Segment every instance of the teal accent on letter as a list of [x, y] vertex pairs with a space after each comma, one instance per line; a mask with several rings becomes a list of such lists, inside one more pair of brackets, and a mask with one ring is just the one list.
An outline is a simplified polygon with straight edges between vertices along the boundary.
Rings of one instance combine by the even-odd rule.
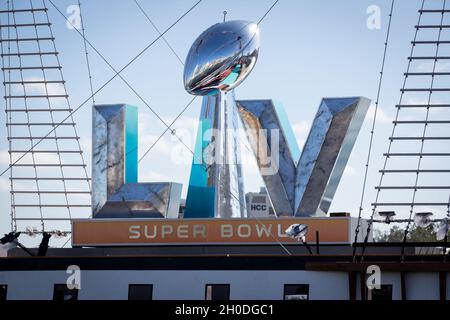
[[277, 101], [273, 101], [274, 106], [282, 129], [287, 141], [292, 157], [296, 163], [299, 161], [301, 153], [299, 146], [291, 125], [289, 121], [286, 113], [282, 103]]
[[211, 187], [199, 187], [190, 185], [188, 190], [188, 194], [186, 202], [186, 206], [184, 216], [184, 218], [214, 218], [215, 214], [214, 212], [215, 196], [215, 188]]
[[138, 110], [136, 106], [125, 105], [125, 183], [138, 183]]
[[188, 188], [184, 218], [213, 218], [215, 214], [214, 212], [215, 196], [215, 188], [207, 186], [207, 173], [205, 170], [205, 164], [203, 158], [203, 150], [207, 147], [211, 140], [211, 135], [206, 136], [206, 135], [211, 127], [209, 120], [202, 119], [199, 123], [199, 127], [198, 127], [193, 161], [191, 169], [189, 184]]

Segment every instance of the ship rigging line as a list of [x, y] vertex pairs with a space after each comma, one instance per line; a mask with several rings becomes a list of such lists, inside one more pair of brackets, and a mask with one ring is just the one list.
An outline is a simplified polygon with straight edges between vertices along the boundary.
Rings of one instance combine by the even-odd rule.
[[[165, 134], [170, 128], [166, 128], [153, 144], [149, 148], [139, 160], [139, 162], [146, 156], [157, 143]], [[270, 235], [277, 243], [289, 256], [293, 254], [288, 250], [286, 246], [281, 243], [273, 234], [271, 231]], [[259, 25], [267, 16], [280, 0], [276, 0], [260, 19], [257, 24]], [[170, 126], [172, 126], [181, 116], [194, 101], [196, 98], [195, 96], [188, 104], [177, 116], [172, 122]], [[159, 32], [159, 31], [152, 21], [150, 19], [144, 10], [139, 4], [136, 0], [134, 0], [137, 5], [142, 12], [147, 18], [154, 28]], [[239, 202], [241, 206], [244, 205], [241, 200], [232, 192], [230, 192], [231, 196], [237, 201]], [[167, 41], [164, 39], [166, 43], [171, 50], [177, 57], [182, 64], [184, 65], [179, 57]], [[258, 223], [262, 223], [257, 216], [253, 216]], [[244, 146], [248, 149], [248, 148], [244, 142]]]
[[[89, 96], [88, 98], [84, 100], [81, 104], [59, 123], [53, 127], [54, 128], [43, 137], [38, 140], [32, 147], [25, 152], [16, 160], [0, 173], [0, 177], [4, 175], [7, 172], [30, 152], [61, 125], [71, 117], [87, 103], [93, 97]], [[96, 94], [103, 89], [132, 64], [140, 57], [159, 40], [162, 36], [158, 36], [135, 56], [123, 67], [116, 73], [98, 89], [93, 93]], [[183, 14], [162, 33], [163, 35], [172, 29], [176, 25], [197, 6], [204, 0], [199, 0], [189, 9]], [[53, 1], [49, 0], [52, 5], [54, 6]]]
[[[376, 202], [377, 204], [380, 194], [380, 188], [377, 189], [377, 194], [375, 198], [375, 204], [372, 205], [372, 210], [370, 218], [368, 222], [367, 230], [364, 239], [364, 244], [362, 248], [361, 257], [363, 258], [365, 253], [366, 247], [367, 242], [368, 244], [369, 237], [377, 207]], [[384, 178], [384, 173], [383, 173], [386, 169], [389, 157], [393, 143], [394, 140], [390, 139], [388, 150], [385, 157], [383, 166], [382, 173], [379, 180], [379, 186], [381, 186]], [[405, 89], [408, 77], [407, 74], [409, 73], [411, 66], [413, 60], [409, 59], [405, 76], [403, 82], [402, 89], [398, 105], [402, 104], [404, 97], [404, 89]], [[419, 29], [420, 28], [416, 28], [409, 56], [412, 57], [416, 47], [414, 45], [418, 37]], [[422, 0], [421, 7], [419, 11], [419, 16], [418, 20], [417, 25], [420, 25], [422, 18], [423, 11], [425, 4], [425, 0]], [[399, 116], [401, 108], [397, 108], [396, 116], [394, 122], [394, 124], [398, 121]], [[392, 131], [391, 136], [393, 137], [397, 127], [398, 126], [394, 125]]]
[[150, 18], [149, 16], [137, 0], [134, 0], [135, 3], [139, 9], [149, 22], [158, 34], [162, 36], [162, 38], [162, 39], [171, 51], [182, 65], [184, 66], [184, 64], [181, 58], [180, 57], [171, 45], [164, 36], [163, 37], [160, 30]]
[[[139, 162], [144, 158], [165, 134], [170, 129], [173, 135], [175, 131], [171, 128], [173, 125], [181, 116], [196, 99], [197, 95], [189, 101], [187, 105], [186, 105], [172, 122], [170, 125], [166, 125], [166, 129], [162, 133], [144, 154], [139, 160]], [[107, 60], [86, 38], [84, 34], [80, 33], [78, 29], [75, 28], [78, 34], [83, 37], [85, 43], [89, 44], [94, 51], [112, 68], [113, 68]], [[258, 22], [258, 25], [266, 18], [268, 14], [275, 6], [280, 0], [276, 0], [272, 5], [265, 13], [262, 17]], [[270, 236], [279, 244], [288, 255], [293, 254], [272, 234], [274, 233], [270, 232]], [[148, 16], [141, 6], [136, 2], [136, 3], [140, 9], [154, 27], [162, 37], [166, 31], [163, 33], [160, 32], [154, 24], [153, 24]], [[67, 21], [72, 24], [67, 18], [55, 5], [51, 0], [49, 0], [54, 7], [65, 19]], [[184, 65], [179, 57], [167, 41], [165, 40], [166, 43], [174, 54], [175, 54], [180, 62]], [[194, 152], [182, 141], [178, 138], [183, 145], [195, 156], [196, 156]], [[242, 206], [241, 200], [232, 193], [231, 194]], [[140, 99], [148, 106], [148, 104], [139, 96], [137, 92], [131, 88]], [[257, 217], [253, 217], [259, 222], [261, 222]], [[120, 76], [121, 79], [126, 83], [127, 83], [124, 79]], [[205, 168], [206, 171], [208, 168]]]
[[[174, 131], [171, 128], [174, 124], [197, 98], [197, 95], [189, 101], [189, 102], [181, 111], [172, 122], [159, 136], [152, 144], [139, 160], [139, 163], [162, 138], [169, 130]], [[289, 256], [293, 254], [288, 250], [286, 246], [281, 243], [274, 235], [270, 230], [270, 235], [277, 243]], [[78, 32], [84, 39], [105, 62], [109, 64], [107, 60], [101, 54], [85, 37], [84, 35]], [[258, 25], [266, 18], [268, 14], [275, 6], [280, 0], [276, 0], [272, 5], [266, 12], [260, 20], [259, 19]], [[152, 22], [142, 7], [135, 1], [138, 6], [143, 13], [158, 32], [162, 37], [162, 35], [157, 28]], [[181, 60], [174, 50], [166, 40], [166, 43], [182, 64], [184, 66]], [[241, 201], [235, 194], [231, 193], [231, 196], [237, 200], [241, 205], [246, 206]], [[69, 23], [71, 23], [60, 10], [49, 0], [52, 4]], [[261, 222], [258, 217], [253, 216], [259, 224]], [[189, 147], [188, 149], [194, 154], [194, 158], [196, 156]], [[63, 245], [65, 246], [70, 239]], [[206, 171], [209, 168], [205, 168]], [[183, 143], [186, 147], [187, 146]]]
[[[196, 95], [181, 111], [172, 122], [159, 136], [146, 151], [139, 160], [140, 163], [143, 159], [153, 148], [162, 138], [167, 132], [182, 115], [195, 100], [197, 97]], [[134, 1], [140, 10], [158, 33], [160, 33], [159, 29], [156, 26], [151, 20], [148, 15], [145, 11], [139, 4], [136, 0]], [[288, 250], [286, 246], [281, 243], [273, 234], [271, 231], [270, 235], [278, 244], [289, 256], [293, 254]], [[184, 64], [176, 52], [167, 40], [163, 38], [164, 41], [169, 48], [172, 52], [177, 58], [184, 67]], [[272, 5], [258, 22], [258, 25], [263, 21], [268, 14], [275, 6], [280, 0], [276, 0]], [[242, 205], [245, 206], [241, 201], [235, 194], [231, 192], [231, 196]], [[253, 216], [257, 221], [257, 222], [261, 223], [257, 216]], [[244, 142], [244, 146], [248, 149], [248, 148]]]
[[260, 19], [257, 24], [259, 25], [266, 17], [278, 3], [279, 1], [280, 0], [276, 0], [271, 6], [264, 14]]
[[[271, 237], [288, 255], [292, 255], [292, 254], [286, 246], [275, 236], [274, 235], [272, 231], [270, 231], [270, 235]], [[280, 0], [276, 0], [272, 5], [265, 13], [262, 17], [258, 22], [258, 26], [267, 16], [279, 1]], [[229, 192], [233, 198], [240, 203], [240, 205], [245, 207], [245, 203], [243, 204], [241, 200], [233, 192]], [[261, 223], [261, 221], [257, 216], [253, 216], [254, 219], [259, 223]]]
[[[432, 73], [434, 74], [437, 68], [440, 46], [439, 44], [441, 39], [444, 21], [445, 10], [446, 4], [446, 0], [444, 0], [443, 5], [440, 22], [440, 27], [438, 31], [438, 36], [433, 65]], [[410, 211], [409, 218], [411, 220], [413, 215], [415, 199], [416, 199], [419, 179], [419, 174], [417, 174], [415, 179], [415, 183], [413, 191]], [[402, 243], [401, 258], [402, 262], [404, 260], [405, 246], [411, 225], [411, 221], [408, 221], [404, 234]], [[422, 139], [421, 144], [420, 153], [424, 153], [425, 142], [425, 138], [428, 127], [425, 123], [422, 133]], [[432, 97], [434, 84], [435, 84], [435, 77], [431, 77], [430, 89], [431, 89], [428, 95], [428, 105], [430, 105]], [[419, 172], [421, 168], [422, 162], [422, 158], [419, 157], [417, 168], [417, 172]], [[430, 112], [430, 108], [427, 108], [425, 121], [429, 121]]]
[[81, 30], [83, 38], [84, 49], [87, 68], [89, 81], [90, 89], [91, 92], [93, 105], [95, 105], [95, 95], [93, 87], [93, 79], [90, 64], [88, 49], [86, 41], [85, 32], [85, 27], [82, 13], [81, 8], [81, 0], [78, 0], [78, 4], [80, 15]]
[[[176, 135], [175, 130], [172, 129], [173, 121], [171, 124], [167, 124], [162, 118], [150, 105], [134, 88], [121, 74], [119, 77], [128, 87], [149, 109], [166, 127], [164, 133], [152, 144], [152, 148], [159, 141], [166, 132], [170, 130], [171, 132], [179, 141], [182, 144], [194, 155], [194, 153], [191, 149], [180, 137]], [[117, 70], [112, 65], [98, 49], [86, 38], [84, 34], [80, 32], [56, 5], [50, 0], [49, 1], [58, 12], [65, 20], [65, 21], [73, 26], [75, 31], [83, 38], [85, 43], [87, 43], [110, 68], [117, 74]], [[196, 98], [192, 98], [187, 104], [180, 115], [176, 116], [176, 120], [182, 115], [193, 102]], [[147, 150], [143, 157], [140, 158], [138, 162], [141, 162], [142, 158], [151, 150]], [[129, 153], [134, 151], [137, 149], [133, 149], [127, 152]], [[160, 32], [160, 37], [164, 36]]]
[[388, 26], [386, 34], [386, 39], [384, 43], [384, 50], [382, 59], [381, 70], [379, 76], [378, 86], [377, 91], [377, 96], [375, 104], [374, 116], [370, 133], [370, 139], [365, 167], [362, 190], [359, 209], [357, 224], [355, 231], [355, 236], [353, 246], [353, 260], [355, 260], [356, 254], [356, 244], [360, 230], [360, 225], [362, 216], [363, 206], [365, 198], [365, 194], [367, 185], [368, 175], [374, 140], [376, 123], [378, 112], [381, 92], [384, 76], [384, 72], [386, 60], [392, 22], [393, 13], [395, 4], [395, 0], [392, 0], [390, 9]]
[[[175, 123], [184, 113], [192, 103], [196, 100], [197, 96], [195, 96], [176, 117], [169, 126], [165, 129], [145, 152], [141, 157], [138, 162], [139, 163], [144, 159], [153, 148], [163, 137]], [[134, 0], [136, 4], [140, 10], [158, 33], [160, 32], [156, 25], [152, 22], [145, 10], [139, 4], [136, 0]], [[259, 25], [267, 16], [278, 3], [280, 0], [276, 0], [269, 8], [259, 20], [257, 24]], [[176, 52], [167, 40], [164, 37], [163, 39], [169, 48], [178, 59], [184, 67], [184, 64]], [[245, 148], [249, 151], [252, 152], [245, 142], [240, 139]], [[172, 134], [175, 130], [171, 130]], [[209, 169], [206, 166], [205, 170]], [[192, 154], [196, 155], [190, 150]]]
[[[180, 137], [176, 135], [176, 133], [156, 111], [150, 105], [135, 89], [123, 76], [119, 74], [119, 77], [126, 85], [138, 98], [156, 117], [166, 127], [166, 131], [171, 130], [172, 135], [174, 135], [179, 141], [182, 144], [194, 155], [194, 152], [190, 148]], [[117, 73], [117, 71], [111, 63], [105, 58], [103, 54], [98, 51], [98, 50], [72, 23], [52, 1], [53, 0], [48, 0], [58, 12], [65, 20], [68, 23], [74, 27], [74, 29], [84, 40], [100, 57], [108, 66], [113, 72]], [[133, 149], [128, 152], [134, 152], [137, 149]], [[162, 38], [164, 34], [163, 32], [159, 37]], [[188, 106], [192, 103], [189, 101]]]

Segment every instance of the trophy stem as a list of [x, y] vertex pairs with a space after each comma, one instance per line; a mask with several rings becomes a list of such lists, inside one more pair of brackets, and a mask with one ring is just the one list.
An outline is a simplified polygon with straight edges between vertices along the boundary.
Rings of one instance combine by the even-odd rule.
[[215, 95], [204, 97], [201, 112], [195, 150], [195, 155], [192, 167], [186, 204], [185, 218], [204, 218], [208, 217], [227, 218], [238, 218], [246, 216], [245, 201], [242, 172], [240, 142], [238, 133], [240, 121], [233, 92], [227, 94], [222, 92]]

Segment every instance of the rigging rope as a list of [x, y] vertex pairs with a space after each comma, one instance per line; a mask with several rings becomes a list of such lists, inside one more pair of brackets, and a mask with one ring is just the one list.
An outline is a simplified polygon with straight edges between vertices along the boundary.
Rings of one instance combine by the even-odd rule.
[[[155, 141], [145, 152], [141, 157], [138, 162], [140, 163], [145, 157], [162, 138], [171, 128], [187, 109], [194, 101], [197, 97], [193, 98], [181, 112], [177, 115], [175, 119], [162, 133]], [[146, 12], [138, 2], [137, 0], [134, 0], [136, 4], [140, 10], [155, 29], [159, 34], [160, 32], [156, 25], [152, 21]], [[278, 3], [280, 0], [276, 0], [269, 8], [260, 19], [257, 24], [259, 25], [267, 16]], [[167, 40], [163, 36], [163, 39], [169, 48], [177, 58], [184, 67], [184, 64], [176, 52]], [[248, 151], [252, 152], [251, 151], [245, 142], [241, 141]], [[209, 168], [205, 168], [206, 171]], [[193, 153], [191, 149], [191, 153]]]
[[[83, 166], [84, 174], [87, 184], [89, 191], [91, 191], [91, 186], [89, 178], [89, 175], [87, 171], [87, 166], [83, 154], [81, 151], [80, 156], [81, 160]], [[70, 109], [71, 105], [68, 98], [67, 91], [66, 82], [62, 80], [62, 86], [66, 95], [66, 104], [68, 109]], [[46, 22], [50, 25], [50, 20], [48, 10], [45, 11]], [[79, 139], [76, 140], [78, 150], [82, 151], [82, 147]], [[61, 80], [65, 79], [64, 78], [62, 68], [59, 68], [59, 72]], [[59, 55], [56, 55], [56, 59], [58, 66], [62, 67], [61, 66]], [[73, 124], [75, 123], [74, 119], [73, 114], [69, 114], [69, 118]], [[49, 28], [51, 38], [55, 39], [52, 28]], [[53, 49], [56, 53], [57, 49], [54, 39], [52, 42], [53, 46]], [[75, 125], [73, 125], [75, 136], [79, 136]], [[43, 7], [47, 8], [46, 0], [42, 0]]]
[[[89, 101], [96, 94], [105, 87], [118, 75], [130, 88], [155, 114], [159, 119], [165, 123], [159, 116], [128, 83], [123, 78], [120, 73], [124, 70], [136, 60], [149, 48], [159, 39], [166, 33], [177, 23], [186, 15], [196, 7], [203, 0], [200, 0], [190, 9], [172, 25], [162, 33], [160, 33], [160, 36], [149, 45], [136, 56], [126, 65], [122, 69], [118, 71], [113, 69], [116, 74], [108, 81], [95, 92], [91, 91], [91, 96], [86, 100], [79, 106], [66, 118], [45, 136], [46, 137], [56, 130], [56, 128], [67, 120], [71, 116]], [[103, 59], [111, 68], [113, 68], [110, 64], [86, 38], [85, 34], [81, 33], [75, 28], [76, 31], [84, 38], [85, 44], [89, 44]], [[276, 0], [272, 5], [266, 12], [263, 16], [259, 21], [258, 24], [262, 22], [279, 1], [280, 0]], [[291, 254], [289, 250], [270, 232], [271, 237], [290, 255]], [[195, 99], [195, 96], [181, 112], [175, 119], [172, 124], [179, 119], [181, 115], [192, 103]], [[48, 0], [58, 12], [64, 16], [66, 20], [70, 22], [64, 15], [55, 5], [52, 0]], [[40, 143], [44, 139], [42, 139], [31, 148], [24, 155], [31, 151], [34, 147]], [[187, 148], [195, 155], [191, 149], [181, 140], [179, 139], [182, 144]], [[8, 170], [24, 156], [15, 161], [5, 172]], [[240, 199], [233, 194], [232, 195], [236, 200], [242, 204]], [[172, 128], [166, 124], [167, 127], [163, 134]], [[4, 174], [3, 171], [0, 176]], [[258, 223], [260, 221], [257, 219]], [[156, 143], [152, 144], [155, 145]]]
[[[369, 219], [362, 249], [361, 256], [363, 258], [370, 233], [372, 228], [374, 218], [376, 211], [378, 205], [374, 204], [372, 208], [370, 219]], [[392, 138], [389, 143], [388, 151], [385, 157], [383, 168], [379, 182], [379, 187], [382, 184], [385, 173], [384, 174], [387, 164], [389, 158], [389, 154], [392, 148], [393, 142]], [[405, 75], [402, 87], [402, 89], [398, 105], [401, 105], [403, 100], [407, 79], [407, 75]], [[397, 110], [393, 128], [391, 135], [393, 137], [396, 129], [396, 124], [395, 124], [398, 119], [401, 108], [397, 108]], [[425, 0], [422, 0], [421, 8], [419, 11], [419, 16], [418, 20], [417, 25], [420, 25], [421, 20], [422, 16], [422, 11], [424, 8]], [[413, 60], [409, 59], [406, 74], [409, 73], [411, 66]], [[413, 43], [417, 40], [418, 32], [420, 30], [416, 27]], [[380, 194], [380, 189], [378, 187], [376, 196], [375, 201], [377, 204]], [[415, 49], [414, 43], [411, 48], [410, 56], [412, 57]]]
[[[159, 29], [150, 18], [149, 16], [137, 0], [134, 0], [135, 3], [139, 9], [143, 14], [152, 26], [157, 32], [160, 36], [161, 35], [161, 31]], [[166, 39], [163, 35], [162, 38], [162, 39], [171, 51], [182, 65], [184, 66], [184, 64], [182, 60], [179, 55], [178, 55], [174, 49]]]
[[276, 0], [269, 8], [260, 19], [257, 23], [259, 25], [266, 17], [278, 3], [279, 1], [280, 0]]
[[[175, 132], [158, 113], [150, 105], [121, 74], [112, 65], [104, 56], [103, 54], [99, 52], [97, 48], [93, 46], [91, 42], [83, 35], [61, 11], [61, 10], [56, 7], [51, 0], [49, 0], [55, 8], [65, 20], [73, 26], [75, 31], [81, 36], [82, 36], [84, 40], [101, 58], [119, 77], [126, 85], [157, 118], [161, 122], [165, 125], [167, 129], [171, 130], [172, 133], [179, 141], [182, 144], [194, 155], [194, 152], [184, 142], [180, 137], [175, 134]], [[159, 38], [163, 38], [163, 34], [160, 34]], [[135, 150], [130, 150], [131, 152]]]
[[[194, 97], [183, 109], [166, 129], [162, 133], [156, 140], [143, 155], [139, 160], [139, 162], [145, 157], [158, 142], [167, 132], [195, 100], [198, 97]], [[292, 254], [285, 245], [284, 245], [274, 236], [272, 232], [270, 232], [270, 235], [280, 246], [288, 255]], [[158, 28], [156, 27], [147, 14], [137, 1], [138, 0], [134, 0], [137, 5], [141, 11], [147, 18], [149, 22], [150, 22], [157, 32], [159, 32]], [[279, 1], [279, 0], [275, 1], [258, 22], [258, 25], [263, 21]], [[245, 207], [245, 205], [239, 197], [238, 197], [232, 192], [230, 192], [231, 196], [240, 203], [240, 205]], [[166, 43], [171, 50], [182, 64], [183, 65], [182, 61], [173, 49], [173, 47], [168, 43], [166, 39], [163, 38]], [[257, 216], [253, 216], [257, 222], [261, 223]], [[244, 142], [244, 146], [248, 149], [247, 145]], [[207, 166], [204, 170], [208, 170]]]
[[[29, 149], [20, 157], [0, 173], [0, 177], [10, 170], [10, 168], [16, 164], [31, 151], [53, 132], [61, 125], [71, 117], [79, 110], [90, 100], [92, 99], [92, 95], [90, 95], [76, 108], [65, 118], [60, 122], [50, 131], [43, 137], [42, 137]], [[93, 94], [97, 94], [107, 86], [118, 76], [138, 59], [159, 40], [162, 36], [159, 36], [149, 44], [136, 55], [124, 66], [110, 78], [98, 89]], [[163, 35], [169, 31], [177, 24], [187, 15], [199, 4], [204, 0], [199, 0], [188, 10], [166, 29], [162, 34]], [[50, 0], [48, 1], [56, 8], [53, 2]]]
[[[13, 168], [10, 168], [10, 192], [11, 210], [10, 214], [11, 220], [11, 231], [17, 231], [17, 223], [15, 219], [16, 213], [15, 206], [15, 199], [13, 195], [12, 191], [14, 191], [14, 182], [12, 178], [13, 176]], [[6, 78], [5, 69], [5, 62], [2, 58], [2, 65], [3, 75], [5, 80], [8, 79], [7, 81], [9, 84], [4, 86], [5, 98], [5, 107], [7, 112], [11, 107], [11, 100], [7, 100], [6, 96], [11, 96], [12, 89], [11, 80], [11, 71], [12, 70], [8, 69], [8, 77]], [[8, 51], [8, 68], [12, 67], [11, 66], [11, 42], [8, 42], [7, 53]], [[6, 118], [6, 123], [12, 123], [12, 114], [10, 111]], [[7, 126], [7, 133], [8, 137], [12, 136], [12, 130], [11, 126]], [[13, 162], [13, 156], [10, 152], [9, 157], [10, 164]], [[2, 55], [4, 51], [3, 42], [4, 41], [0, 42], [1, 49]], [[7, 36], [9, 40], [11, 32], [9, 27], [7, 30]], [[10, 150], [12, 146], [12, 140], [8, 140], [9, 150]], [[7, 24], [10, 25], [10, 16], [8, 13], [7, 18]], [[8, 12], [10, 9], [10, 1], [8, 0], [7, 2], [7, 6]], [[0, 37], [1, 35], [4, 33], [0, 33]]]
[[[31, 158], [33, 166], [34, 176], [36, 179], [35, 183], [36, 185], [36, 189], [38, 197], [39, 211], [40, 220], [42, 229], [43, 230], [45, 229], [45, 225], [43, 217], [42, 202], [42, 198], [40, 185], [38, 179], [38, 173], [36, 165], [35, 153], [31, 153]], [[28, 111], [29, 109], [29, 103], [26, 98], [27, 92], [25, 85], [22, 85], [23, 94], [24, 98], [24, 105], [26, 112], [27, 127], [28, 135], [30, 139], [30, 144], [33, 145], [33, 137], [30, 125], [30, 115]], [[22, 67], [23, 67], [22, 58], [19, 52], [21, 52], [19, 43], [17, 40], [16, 47], [18, 55], [18, 62], [19, 74], [21, 82], [24, 83], [25, 79], [24, 74]], [[16, 15], [15, 11], [14, 0], [11, 0], [11, 6], [13, 25], [17, 24], [16, 21]], [[15, 29], [16, 40], [19, 38], [19, 34], [17, 28], [13, 28]]]
[[[423, 130], [421, 144], [420, 153], [423, 153], [424, 150], [425, 140], [424, 138], [427, 132], [428, 127], [427, 122], [429, 118], [430, 113], [430, 109], [431, 97], [432, 97], [435, 78], [433, 75], [431, 78], [430, 91], [428, 97], [427, 105], [428, 105], [426, 113], [425, 121]], [[444, 22], [444, 17], [446, 4], [446, 0], [443, 1], [443, 6], [441, 15], [440, 26], [438, 33], [438, 37], [437, 41], [432, 73], [433, 74], [435, 73], [437, 64], [439, 51], [440, 47], [439, 44], [441, 39], [443, 22]], [[418, 161], [417, 170], [413, 192], [410, 211], [409, 220], [411, 220], [413, 213], [415, 205], [415, 201], [417, 193], [417, 189], [419, 178], [419, 174], [423, 158], [419, 157]], [[409, 231], [411, 221], [408, 221], [407, 226], [405, 230], [402, 245], [401, 256], [402, 262], [404, 259], [405, 245]]]
[[[69, 200], [67, 190], [68, 190], [67, 185], [64, 174], [63, 166], [63, 162], [61, 156], [59, 144], [56, 131], [54, 131], [55, 143], [56, 148], [56, 152], [59, 164], [59, 169], [62, 179], [64, 194], [65, 202], [67, 206], [68, 213], [69, 219], [72, 219], [72, 215], [71, 210], [69, 204]], [[46, 73], [45, 72], [45, 66], [44, 61], [42, 55], [39, 55], [40, 66], [43, 68], [41, 69], [42, 75], [42, 79], [44, 82], [44, 87], [46, 96], [47, 104], [49, 111], [51, 111], [52, 107], [49, 96], [49, 91]], [[38, 28], [36, 25], [37, 21], [36, 16], [33, 5], [33, 1], [31, 0], [29, 2], [33, 19], [34, 29], [34, 33], [37, 39], [39, 36]], [[39, 52], [42, 52], [41, 44], [37, 40], [37, 47]], [[54, 122], [55, 124], [53, 112], [50, 112], [50, 118], [53, 124]], [[45, 231], [44, 226], [41, 232]], [[25, 92], [25, 85], [23, 85], [24, 90]], [[67, 96], [67, 92], [64, 92], [66, 96]], [[59, 61], [57, 66], [60, 66]], [[45, 3], [43, 2], [43, 3], [45, 7]], [[19, 55], [19, 60], [21, 59]], [[38, 183], [38, 181], [35, 182]]]
[[365, 171], [363, 180], [363, 184], [358, 216], [357, 225], [355, 232], [355, 236], [353, 246], [353, 260], [355, 260], [356, 254], [356, 244], [358, 240], [358, 236], [360, 231], [360, 225], [361, 221], [367, 183], [369, 169], [372, 152], [376, 124], [379, 106], [380, 97], [384, 75], [385, 64], [386, 60], [387, 52], [390, 36], [391, 27], [394, 8], [395, 0], [392, 0], [390, 9], [388, 26], [386, 34], [384, 45], [384, 50], [382, 60], [381, 69], [379, 77], [376, 100], [375, 105], [374, 116], [370, 133], [370, 140], [368, 150], [367, 158], [365, 166]]
[[81, 0], [78, 0], [78, 4], [80, 15], [81, 29], [83, 40], [87, 68], [89, 81], [90, 89], [91, 92], [93, 105], [95, 105], [95, 96], [93, 86], [93, 79], [91, 71], [90, 62], [87, 44], [86, 42], [84, 21], [81, 8]]
[[[162, 138], [169, 130], [173, 131], [171, 128], [174, 124], [188, 108], [196, 99], [198, 97], [196, 96], [190, 100], [187, 105], [186, 105], [172, 122], [161, 134], [143, 155], [139, 160], [139, 163]], [[100, 57], [108, 64], [109, 63], [93, 45], [86, 39], [85, 35], [81, 34], [78, 32], [84, 39], [85, 42], [89, 44]], [[288, 255], [291, 255], [291, 252], [274, 236], [272, 232], [270, 232], [270, 236], [279, 244]], [[156, 27], [151, 21], [146, 13], [140, 5], [136, 2], [137, 5], [152, 24], [158, 32], [162, 37], [162, 35]], [[267, 15], [272, 10], [279, 0], [271, 6], [264, 16], [260, 19], [258, 23], [262, 22]], [[184, 65], [179, 57], [167, 41], [165, 40], [166, 43], [172, 51], [177, 57], [180, 62]], [[231, 192], [231, 196], [237, 200], [240, 204], [246, 206], [241, 202], [243, 201]], [[188, 147], [183, 143], [191, 152], [194, 156], [196, 156], [189, 147]], [[70, 21], [55, 7], [65, 18], [70, 24]], [[257, 217], [253, 217], [259, 222], [261, 222]], [[208, 167], [205, 167], [205, 170], [208, 170]]]

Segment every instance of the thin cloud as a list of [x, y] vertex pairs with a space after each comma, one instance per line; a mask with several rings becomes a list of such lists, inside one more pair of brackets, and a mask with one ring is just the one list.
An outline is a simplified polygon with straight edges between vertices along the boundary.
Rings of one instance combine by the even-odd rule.
[[295, 123], [291, 126], [297, 139], [300, 149], [303, 149], [305, 143], [309, 133], [311, 126], [310, 122], [305, 121], [302, 121]]
[[[393, 119], [386, 112], [384, 108], [380, 107], [379, 107], [377, 111], [376, 120], [377, 123], [384, 124], [392, 123]], [[366, 116], [366, 121], [373, 121], [373, 120], [375, 116], [375, 105], [376, 104], [372, 103]]]

